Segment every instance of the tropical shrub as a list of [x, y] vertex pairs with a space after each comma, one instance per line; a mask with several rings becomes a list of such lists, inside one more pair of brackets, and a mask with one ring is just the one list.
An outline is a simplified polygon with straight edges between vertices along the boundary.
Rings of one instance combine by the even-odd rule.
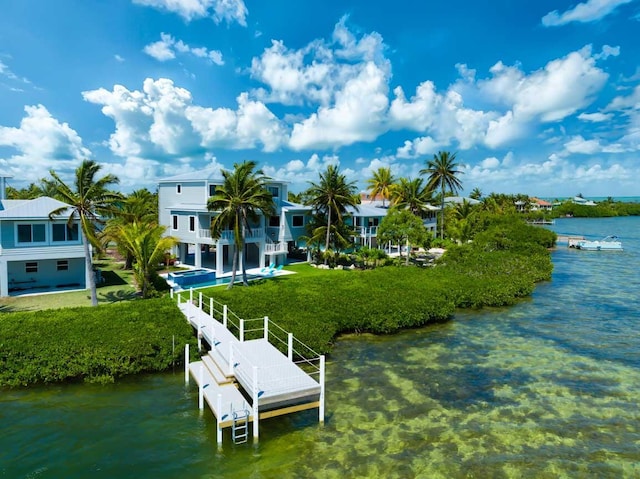
[[168, 299], [152, 299], [145, 301], [135, 301], [110, 305], [102, 305], [92, 308], [71, 308], [38, 312], [15, 312], [3, 314], [0, 320], [0, 386], [17, 386], [64, 381], [110, 382], [116, 378], [135, 373], [161, 371], [183, 363], [183, 348], [186, 343], [195, 343], [192, 329], [174, 303]]

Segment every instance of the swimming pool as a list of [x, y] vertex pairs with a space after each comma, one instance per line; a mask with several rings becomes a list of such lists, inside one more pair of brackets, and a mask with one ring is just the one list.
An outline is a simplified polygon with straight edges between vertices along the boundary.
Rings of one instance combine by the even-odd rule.
[[195, 270], [190, 270], [171, 272], [168, 275], [168, 279], [174, 282], [174, 284], [183, 288], [205, 282], [215, 281], [216, 277], [215, 271], [204, 269], [193, 269]]
[[[231, 276], [227, 276], [219, 278], [215, 278], [207, 280], [204, 276], [200, 275], [201, 276], [195, 276], [195, 278], [199, 278], [199, 281], [187, 284], [183, 284], [173, 283], [179, 288], [175, 288], [175, 290], [184, 290], [192, 288], [196, 289], [201, 288], [210, 287], [228, 284], [231, 282]], [[247, 274], [247, 279], [250, 281], [261, 278], [264, 276], [252, 274]], [[237, 274], [236, 276], [235, 283], [242, 282], [242, 274]]]

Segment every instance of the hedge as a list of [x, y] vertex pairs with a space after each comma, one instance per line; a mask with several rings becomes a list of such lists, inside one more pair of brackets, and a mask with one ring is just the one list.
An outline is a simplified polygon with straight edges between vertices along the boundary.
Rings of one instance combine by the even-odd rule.
[[[183, 363], [183, 347], [186, 342], [194, 343], [192, 329], [174, 303], [168, 299], [142, 300], [95, 307], [83, 307], [32, 312], [15, 312], [3, 314], [0, 318], [0, 386], [17, 386], [64, 381], [111, 382], [116, 378], [135, 373], [162, 371], [174, 365]], [[174, 340], [176, 347], [173, 351]]]

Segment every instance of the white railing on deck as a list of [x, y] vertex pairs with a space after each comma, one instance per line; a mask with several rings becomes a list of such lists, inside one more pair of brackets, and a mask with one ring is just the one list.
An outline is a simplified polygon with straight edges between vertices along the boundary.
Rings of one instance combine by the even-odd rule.
[[265, 244], [265, 251], [264, 249], [265, 254], [274, 253], [283, 253], [288, 252], [288, 248], [286, 243], [280, 242], [276, 243], [268, 241]]
[[[251, 231], [246, 231], [245, 235], [245, 239], [259, 239], [265, 236], [264, 228], [252, 228]], [[234, 242], [234, 232], [231, 230], [223, 230], [220, 235], [219, 240], [229, 242]], [[204, 238], [211, 238], [211, 233], [209, 229], [200, 229], [197, 237]]]
[[378, 226], [375, 226], [365, 227], [364, 226], [360, 228], [360, 236], [363, 237], [373, 237], [377, 236], [377, 232]]
[[[288, 332], [267, 317], [248, 319], [241, 318], [225, 305], [200, 292], [197, 297], [191, 289], [190, 291], [191, 302], [220, 322], [241, 342], [253, 339], [263, 338], [267, 340], [284, 354], [287, 354], [288, 359], [303, 369], [309, 376], [316, 377], [316, 381], [320, 382], [321, 370], [320, 360], [325, 358], [294, 336], [293, 333]], [[181, 297], [178, 293], [178, 303]]]
[[[318, 377], [315, 380], [320, 388], [319, 395], [319, 420], [324, 423], [325, 373], [325, 356], [317, 353], [267, 317], [244, 320], [228, 309], [227, 305], [220, 303], [200, 292], [196, 299], [193, 288], [189, 293], [190, 307], [197, 307], [218, 321], [242, 342], [249, 339], [264, 338], [281, 351], [286, 348], [288, 359], [296, 364], [310, 377]], [[224, 358], [231, 373], [242, 378], [241, 382], [252, 385], [252, 392], [254, 437], [258, 438], [259, 397], [267, 391], [270, 397], [279, 393], [298, 390], [300, 383], [292, 377], [277, 372], [288, 369], [283, 366], [261, 366], [254, 364], [231, 342], [228, 357]], [[188, 383], [188, 365], [185, 365], [185, 375]], [[177, 301], [181, 305], [181, 296], [178, 292]], [[185, 355], [188, 359], [188, 344]], [[219, 434], [218, 442], [222, 442]], [[174, 297], [173, 289], [170, 296]], [[198, 334], [199, 339], [201, 334], [199, 329]], [[225, 352], [219, 351], [225, 356]]]

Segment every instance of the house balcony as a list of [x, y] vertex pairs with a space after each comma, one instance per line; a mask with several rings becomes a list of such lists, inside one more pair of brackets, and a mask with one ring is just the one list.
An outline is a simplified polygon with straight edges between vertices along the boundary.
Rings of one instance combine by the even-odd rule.
[[372, 226], [366, 227], [362, 226], [364, 227], [359, 227], [359, 236], [363, 238], [368, 238], [375, 237], [377, 236], [378, 226]]
[[7, 261], [21, 261], [38, 260], [64, 258], [75, 258], [84, 257], [84, 245], [75, 243], [70, 245], [50, 246], [22, 247], [8, 248], [0, 248], [0, 255], [6, 257]]
[[[255, 227], [245, 233], [245, 241], [255, 242], [264, 239], [265, 235], [264, 228]], [[234, 234], [232, 230], [224, 230], [221, 235], [217, 242], [225, 244], [231, 244], [234, 240]], [[212, 240], [211, 233], [210, 229], [199, 229], [198, 232], [197, 238], [202, 239]]]
[[288, 253], [288, 246], [286, 242], [273, 242], [268, 237], [264, 247], [264, 253], [268, 255]]

